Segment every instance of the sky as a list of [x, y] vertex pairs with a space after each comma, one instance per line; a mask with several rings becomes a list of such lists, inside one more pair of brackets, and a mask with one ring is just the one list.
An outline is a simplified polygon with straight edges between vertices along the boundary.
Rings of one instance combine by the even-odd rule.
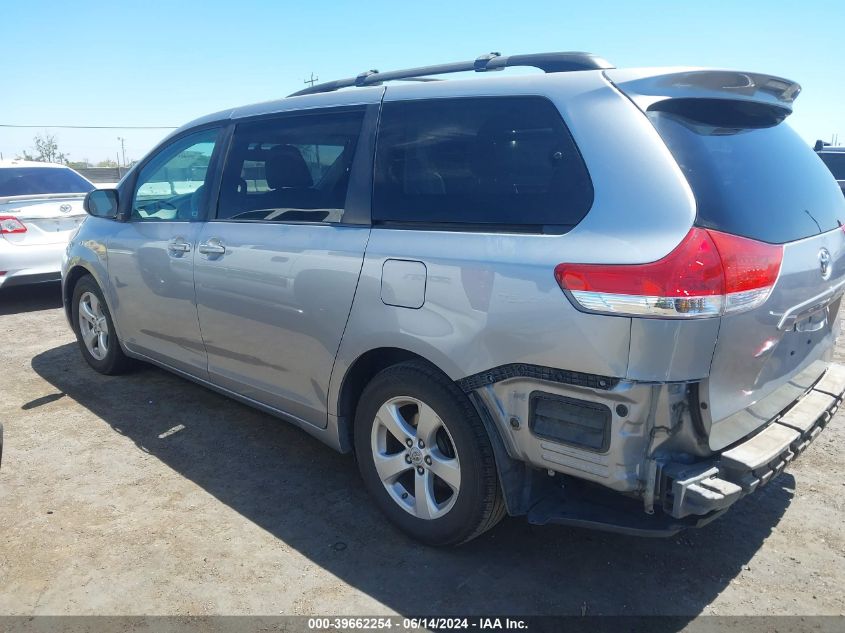
[[170, 130], [113, 129], [89, 130], [52, 128], [58, 125], [119, 126], [177, 126], [208, 113], [239, 105], [279, 98], [304, 87], [303, 81], [313, 73], [322, 81], [351, 76], [371, 68], [385, 70], [468, 59], [493, 50], [506, 54], [575, 50], [594, 52], [619, 67], [690, 65], [762, 72], [797, 80], [804, 88], [788, 121], [808, 143], [838, 135], [845, 145], [845, 0], [763, 0], [689, 2], [637, 1], [564, 1], [409, 2], [376, 0], [338, 1], [205, 0], [105, 2], [29, 0], [0, 0], [2, 56], [0, 63], [0, 125], [33, 125], [37, 128], [0, 128], [0, 154], [9, 159], [32, 147], [35, 133], [51, 132], [70, 160], [117, 159], [123, 137], [126, 159], [140, 159]]

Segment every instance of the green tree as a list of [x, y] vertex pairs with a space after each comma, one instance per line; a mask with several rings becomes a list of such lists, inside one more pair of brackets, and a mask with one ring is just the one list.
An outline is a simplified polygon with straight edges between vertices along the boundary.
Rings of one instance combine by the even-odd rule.
[[54, 135], [45, 132], [34, 137], [34, 154], [24, 150], [21, 157], [25, 160], [53, 163], [68, 163], [68, 155], [59, 151], [57, 140]]

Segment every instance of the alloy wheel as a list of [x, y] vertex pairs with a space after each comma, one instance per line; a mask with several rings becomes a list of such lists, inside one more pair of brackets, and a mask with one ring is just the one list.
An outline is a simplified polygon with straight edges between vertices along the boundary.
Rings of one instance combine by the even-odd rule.
[[98, 297], [91, 292], [85, 292], [80, 296], [78, 309], [80, 334], [87, 350], [95, 360], [103, 360], [108, 353], [109, 337], [109, 331], [108, 322], [104, 312], [102, 304]]
[[418, 399], [407, 396], [398, 396], [390, 399], [379, 408], [372, 428], [371, 445], [373, 458], [378, 475], [391, 498], [408, 513], [423, 520], [437, 519], [450, 511], [457, 499], [461, 483], [460, 464], [452, 437], [441, 419], [431, 407]]

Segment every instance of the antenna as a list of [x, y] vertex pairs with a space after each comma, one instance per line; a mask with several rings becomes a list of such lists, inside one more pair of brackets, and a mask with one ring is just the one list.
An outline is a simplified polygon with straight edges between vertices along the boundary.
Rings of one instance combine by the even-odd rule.
[[319, 77], [315, 76], [313, 72], [310, 73], [310, 78], [304, 80], [303, 83], [307, 84], [311, 87], [313, 87], [319, 79]]

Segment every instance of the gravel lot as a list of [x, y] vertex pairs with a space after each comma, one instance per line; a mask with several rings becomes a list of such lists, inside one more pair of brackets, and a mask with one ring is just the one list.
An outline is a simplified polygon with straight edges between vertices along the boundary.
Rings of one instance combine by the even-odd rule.
[[557, 527], [534, 528], [521, 519], [507, 519], [497, 529], [460, 549], [434, 550], [415, 544], [390, 527], [365, 496], [351, 457], [338, 455], [300, 430], [147, 365], [129, 376], [110, 378], [93, 373], [82, 360], [60, 307], [59, 287], [0, 290], [0, 332], [3, 336], [0, 415], [5, 426], [5, 446], [0, 479], [0, 614], [444, 614], [454, 613], [678, 615], [719, 614], [845, 614], [845, 458], [845, 432], [841, 415], [785, 474], [708, 527], [670, 539], [651, 540]]

